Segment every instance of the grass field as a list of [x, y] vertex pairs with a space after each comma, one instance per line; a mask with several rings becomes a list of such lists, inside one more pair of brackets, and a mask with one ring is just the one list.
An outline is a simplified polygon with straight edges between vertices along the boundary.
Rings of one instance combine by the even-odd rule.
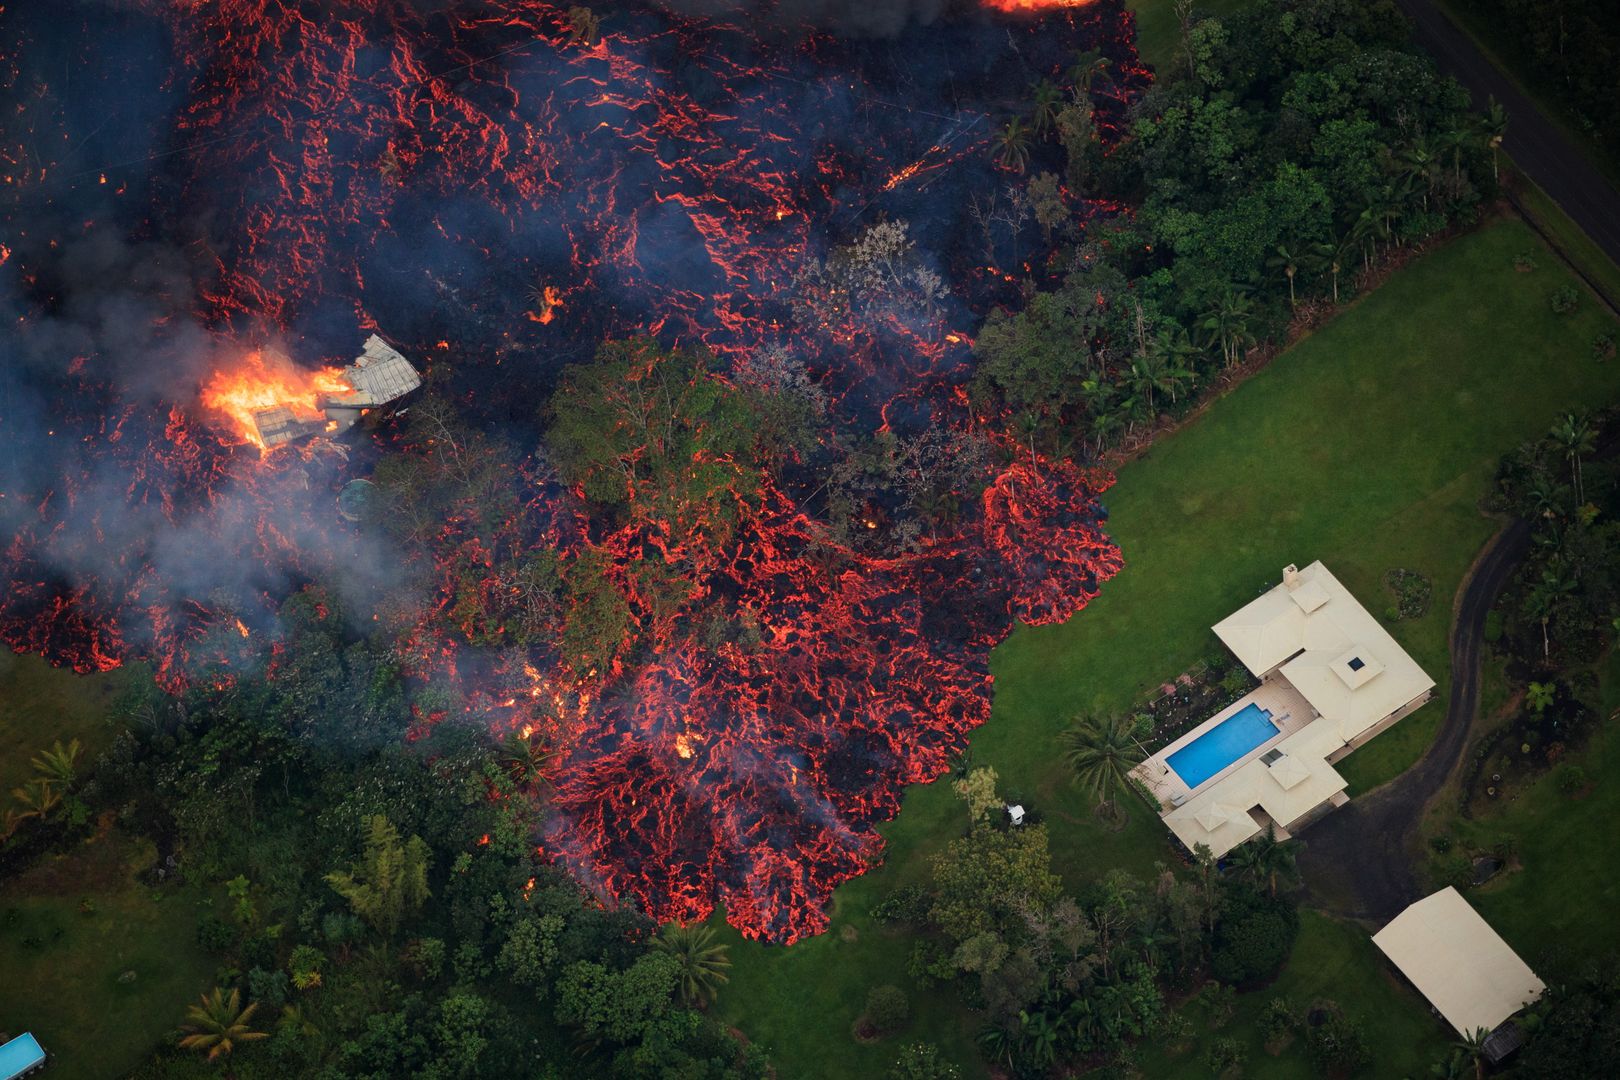
[[129, 676], [127, 670], [80, 677], [69, 670], [54, 668], [36, 656], [20, 656], [0, 647], [0, 745], [0, 799], [31, 775], [30, 758], [59, 738], [65, 743], [77, 736], [84, 748], [81, 762], [88, 764], [109, 743], [114, 731], [105, 721], [107, 707]]
[[[1466, 822], [1451, 814], [1442, 815], [1438, 828], [1468, 847], [1490, 848], [1497, 840], [1510, 837], [1517, 843], [1519, 867], [1468, 893], [1470, 901], [1547, 982], [1570, 976], [1594, 959], [1620, 952], [1620, 923], [1612, 914], [1620, 904], [1620, 846], [1614, 842], [1614, 822], [1620, 819], [1620, 732], [1611, 724], [1601, 728], [1584, 750], [1572, 758], [1590, 777], [1590, 788], [1575, 798], [1558, 791], [1555, 772], [1543, 776], [1513, 802], [1484, 817]], [[1620, 710], [1620, 650], [1611, 650], [1600, 668], [1602, 711], [1606, 717]]]
[[0, 1027], [13, 1033], [31, 1029], [51, 1056], [50, 1075], [68, 1080], [100, 1080], [129, 1073], [178, 1024], [186, 1008], [212, 981], [213, 964], [195, 945], [196, 899], [186, 892], [154, 892], [135, 882], [133, 873], [151, 862], [151, 850], [110, 833], [85, 843], [69, 855], [48, 857], [0, 889]]
[[1338, 1003], [1345, 1015], [1361, 1022], [1374, 1056], [1371, 1074], [1381, 1077], [1414, 1077], [1426, 1074], [1429, 1064], [1444, 1050], [1447, 1041], [1422, 997], [1395, 977], [1364, 930], [1308, 910], [1302, 914], [1300, 935], [1284, 972], [1271, 987], [1239, 997], [1236, 1013], [1216, 1032], [1195, 1007], [1187, 1010], [1198, 1036], [1188, 1044], [1146, 1047], [1141, 1057], [1141, 1075], [1159, 1080], [1208, 1080], [1210, 1073], [1205, 1061], [1211, 1041], [1224, 1036], [1237, 1040], [1248, 1060], [1241, 1073], [1245, 1080], [1293, 1080], [1316, 1075], [1300, 1035], [1274, 1055], [1267, 1052], [1257, 1024], [1271, 998], [1286, 997], [1302, 1012], [1321, 999]]
[[[1180, 30], [1174, 7], [1174, 0], [1127, 0], [1127, 7], [1136, 14], [1139, 55], [1156, 69], [1160, 69], [1176, 60], [1180, 42]], [[1197, 15], [1218, 17], [1253, 5], [1254, 0], [1197, 0], [1194, 10]]]
[[[1142, 872], [1171, 855], [1166, 832], [1139, 806], [1122, 833], [1101, 831], [1052, 759], [1053, 736], [1078, 709], [1124, 709], [1219, 646], [1207, 627], [1277, 577], [1283, 564], [1321, 558], [1376, 612], [1382, 610], [1382, 575], [1392, 566], [1418, 569], [1433, 578], [1436, 599], [1424, 619], [1394, 624], [1391, 631], [1440, 682], [1440, 698], [1345, 761], [1353, 793], [1391, 778], [1420, 756], [1444, 712], [1450, 603], [1465, 570], [1496, 526], [1477, 509], [1501, 453], [1546, 429], [1558, 414], [1620, 397], [1620, 366], [1594, 363], [1589, 341], [1613, 323], [1591, 303], [1563, 318], [1551, 313], [1547, 295], [1572, 278], [1521, 222], [1500, 220], [1418, 261], [1209, 409], [1207, 414], [1123, 469], [1109, 497], [1111, 532], [1124, 549], [1127, 567], [1086, 611], [1062, 626], [1019, 629], [992, 657], [997, 680], [992, 720], [973, 737], [974, 763], [994, 765], [1006, 789], [1040, 810], [1050, 824], [1056, 866], [1072, 886], [1116, 865]], [[906, 944], [869, 919], [870, 907], [896, 887], [927, 874], [927, 858], [958, 832], [960, 807], [944, 784], [911, 788], [899, 818], [883, 830], [889, 845], [886, 866], [838, 890], [831, 932], [787, 950], [742, 942], [727, 929], [736, 965], [720, 1004], [722, 1015], [769, 1049], [783, 1078], [879, 1076], [900, 1041], [936, 1041], [959, 1061], [971, 1061], [975, 1021], [944, 995], [918, 997], [913, 1029], [877, 1047], [856, 1045], [848, 1033], [870, 987], [889, 981], [907, 988]], [[1363, 1000], [1374, 1001], [1379, 969], [1358, 962]], [[1536, 249], [1540, 268], [1527, 275], [1513, 271], [1513, 255]]]

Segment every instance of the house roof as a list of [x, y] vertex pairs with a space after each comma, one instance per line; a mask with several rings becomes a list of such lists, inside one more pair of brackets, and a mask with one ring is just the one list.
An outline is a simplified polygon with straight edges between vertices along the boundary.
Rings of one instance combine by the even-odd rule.
[[327, 405], [354, 407], [376, 406], [395, 400], [421, 385], [421, 377], [407, 359], [374, 334], [366, 340], [361, 355], [341, 373], [352, 388], [352, 392], [327, 395]]
[[1320, 561], [1316, 561], [1292, 575], [1292, 581], [1277, 585], [1213, 627], [1214, 631], [1253, 673], [1260, 676], [1281, 665], [1280, 672], [1320, 715], [1332, 721], [1342, 742], [1348, 742], [1436, 684]]
[[1372, 940], [1462, 1036], [1479, 1029], [1491, 1031], [1540, 995], [1545, 985], [1453, 887], [1449, 887], [1411, 905], [1375, 935]]

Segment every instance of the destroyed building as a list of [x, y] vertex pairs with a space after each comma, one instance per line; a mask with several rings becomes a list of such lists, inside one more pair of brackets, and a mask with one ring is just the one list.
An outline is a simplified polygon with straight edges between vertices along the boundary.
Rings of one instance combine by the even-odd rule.
[[366, 411], [393, 403], [421, 385], [421, 376], [403, 355], [374, 334], [365, 341], [361, 354], [339, 374], [348, 389], [321, 393], [318, 404], [322, 415], [317, 418], [302, 417], [286, 406], [277, 405], [254, 411], [253, 419], [263, 445], [268, 449], [314, 435], [336, 435], [351, 428]]

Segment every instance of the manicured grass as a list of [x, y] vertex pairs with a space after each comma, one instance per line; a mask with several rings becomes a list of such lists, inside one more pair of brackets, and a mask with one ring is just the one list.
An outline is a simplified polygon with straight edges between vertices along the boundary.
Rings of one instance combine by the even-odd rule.
[[0, 801], [9, 801], [9, 791], [32, 775], [30, 758], [59, 738], [65, 743], [77, 736], [84, 747], [81, 767], [87, 766], [112, 738], [113, 730], [106, 721], [107, 707], [129, 674], [122, 670], [90, 676], [77, 676], [71, 670], [54, 668], [36, 656], [20, 656], [0, 648]]
[[[1062, 626], [1018, 629], [993, 655], [997, 683], [992, 720], [973, 737], [973, 761], [997, 768], [1004, 791], [1040, 811], [1050, 826], [1056, 866], [1072, 887], [1120, 865], [1140, 874], [1173, 857], [1167, 831], [1139, 804], [1123, 832], [1101, 830], [1053, 757], [1054, 736], [1077, 710], [1123, 710], [1219, 646], [1208, 627], [1279, 576], [1283, 564], [1320, 558], [1377, 613], [1387, 606], [1382, 576], [1394, 566], [1421, 570], [1434, 582], [1434, 602], [1425, 618], [1392, 625], [1392, 633], [1439, 680], [1441, 697], [1345, 761], [1353, 793], [1390, 779], [1417, 759], [1444, 715], [1451, 605], [1462, 575], [1496, 526], [1477, 509], [1501, 454], [1542, 431], [1564, 410], [1594, 406], [1616, 398], [1620, 366], [1591, 360], [1591, 338], [1613, 323], [1592, 304], [1565, 318], [1552, 314], [1546, 298], [1571, 278], [1522, 222], [1500, 220], [1421, 259], [1212, 407], [1207, 414], [1122, 469], [1109, 499], [1111, 532], [1125, 551], [1126, 568], [1083, 613]], [[889, 843], [886, 865], [838, 890], [830, 933], [787, 949], [732, 941], [736, 967], [718, 1006], [722, 1016], [768, 1048], [783, 1078], [879, 1076], [901, 1041], [934, 1040], [955, 1060], [971, 1063], [975, 1020], [946, 995], [917, 996], [913, 1029], [877, 1047], [859, 1047], [848, 1033], [870, 987], [888, 982], [912, 989], [904, 968], [908, 942], [887, 936], [867, 912], [894, 888], [927, 875], [927, 857], [960, 831], [962, 810], [945, 784], [910, 789], [899, 818], [883, 830]], [[1512, 255], [1526, 249], [1540, 252], [1534, 273], [1515, 273]]]
[[[1176, 61], [1180, 43], [1180, 28], [1174, 8], [1174, 0], [1127, 0], [1127, 7], [1136, 14], [1138, 37], [1138, 51], [1143, 60], [1158, 69]], [[1196, 15], [1219, 17], [1254, 5], [1254, 0], [1197, 0], [1194, 10]]]
[[1258, 1023], [1271, 998], [1286, 997], [1303, 1013], [1323, 998], [1337, 1003], [1347, 1017], [1361, 1021], [1373, 1061], [1367, 1075], [1382, 1077], [1424, 1076], [1430, 1063], [1444, 1051], [1448, 1038], [1419, 994], [1396, 978], [1363, 929], [1308, 910], [1302, 914], [1300, 934], [1287, 967], [1272, 986], [1239, 997], [1235, 1015], [1219, 1031], [1210, 1031], [1204, 1015], [1194, 1006], [1185, 1011], [1197, 1034], [1191, 1044], [1146, 1046], [1141, 1059], [1142, 1075], [1160, 1080], [1208, 1080], [1210, 1074], [1204, 1060], [1214, 1039], [1226, 1037], [1236, 1040], [1248, 1056], [1242, 1074], [1248, 1080], [1294, 1080], [1315, 1075], [1303, 1035], [1298, 1034], [1274, 1056], [1266, 1051]]
[[[89, 841], [68, 855], [46, 858], [0, 890], [0, 1026], [14, 1033], [31, 1029], [51, 1056], [50, 1076], [102, 1080], [132, 1071], [178, 1024], [187, 1005], [212, 983], [213, 964], [195, 945], [196, 901], [189, 893], [155, 892], [135, 882], [133, 873], [151, 862], [151, 848], [124, 841], [115, 832]], [[86, 899], [93, 910], [81, 910]]]

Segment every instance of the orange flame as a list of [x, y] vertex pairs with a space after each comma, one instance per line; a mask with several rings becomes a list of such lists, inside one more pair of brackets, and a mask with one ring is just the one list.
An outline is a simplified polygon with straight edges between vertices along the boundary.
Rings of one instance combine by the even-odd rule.
[[348, 393], [353, 389], [343, 377], [340, 369], [330, 367], [312, 371], [299, 368], [286, 358], [273, 352], [253, 351], [234, 370], [216, 372], [202, 389], [203, 406], [223, 414], [231, 420], [243, 441], [267, 451], [254, 419], [255, 412], [275, 406], [286, 407], [301, 420], [321, 419], [320, 394]]
[[1062, 8], [1076, 8], [1088, 5], [1093, 0], [982, 0], [986, 7], [1005, 12], [1031, 12]]
[[527, 317], [532, 321], [542, 324], [548, 324], [553, 321], [556, 316], [557, 309], [564, 306], [561, 294], [558, 289], [550, 285], [544, 285], [541, 290], [538, 300], [539, 312], [526, 312]]

